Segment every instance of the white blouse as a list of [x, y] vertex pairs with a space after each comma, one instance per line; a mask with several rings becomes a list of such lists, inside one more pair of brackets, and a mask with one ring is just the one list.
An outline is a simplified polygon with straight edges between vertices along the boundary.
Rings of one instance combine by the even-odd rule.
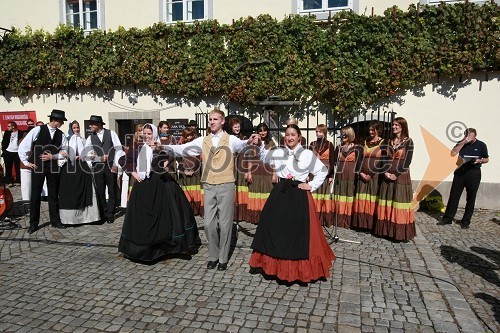
[[271, 165], [275, 170], [278, 177], [287, 179], [288, 178], [292, 178], [301, 182], [305, 182], [310, 173], [314, 175], [314, 179], [308, 183], [311, 187], [311, 191], [314, 191], [321, 186], [328, 173], [326, 166], [316, 157], [312, 151], [305, 149], [299, 144], [292, 150], [287, 147], [281, 147], [269, 150], [266, 150], [262, 143], [260, 151], [261, 160]]
[[84, 148], [85, 146], [86, 140], [79, 135], [74, 134], [70, 137], [68, 145], [68, 155], [69, 159], [73, 162], [75, 161], [75, 157], [78, 156], [83, 153]]

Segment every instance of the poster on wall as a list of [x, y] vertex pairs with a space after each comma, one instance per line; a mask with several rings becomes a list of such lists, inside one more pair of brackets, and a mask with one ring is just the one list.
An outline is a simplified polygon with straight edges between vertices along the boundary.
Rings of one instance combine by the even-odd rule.
[[32, 119], [36, 123], [37, 120], [36, 115], [36, 111], [11, 111], [5, 112], [1, 111], [0, 114], [0, 121], [1, 131], [5, 131], [9, 122], [17, 122], [18, 130], [23, 131], [28, 129], [26, 123], [28, 119]]
[[169, 133], [174, 136], [177, 142], [181, 136], [183, 131], [185, 127], [188, 123], [188, 119], [167, 119], [167, 122], [172, 125], [171, 126]]
[[92, 132], [92, 130], [90, 128], [90, 121], [88, 120], [84, 120], [84, 124], [82, 129], [82, 127], [80, 127], [81, 134], [84, 134], [84, 137], [87, 139], [90, 135]]

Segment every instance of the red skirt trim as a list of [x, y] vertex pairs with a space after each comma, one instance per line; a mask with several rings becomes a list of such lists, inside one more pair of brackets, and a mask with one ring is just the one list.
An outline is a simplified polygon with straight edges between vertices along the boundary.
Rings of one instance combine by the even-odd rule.
[[310, 223], [309, 259], [301, 260], [287, 260], [274, 258], [259, 252], [253, 250], [249, 263], [252, 268], [261, 268], [268, 275], [275, 276], [279, 279], [285, 281], [292, 282], [296, 281], [309, 282], [317, 280], [323, 277], [330, 277], [330, 270], [332, 266], [332, 261], [336, 259], [335, 254], [327, 242], [319, 221], [315, 208], [314, 201], [309, 191], [308, 196]]

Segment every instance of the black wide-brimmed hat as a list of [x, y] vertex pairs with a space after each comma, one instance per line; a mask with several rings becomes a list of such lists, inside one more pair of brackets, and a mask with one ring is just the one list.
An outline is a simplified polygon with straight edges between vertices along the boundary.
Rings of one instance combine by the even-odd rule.
[[102, 117], [97, 115], [91, 115], [90, 120], [89, 118], [89, 122], [98, 123], [102, 123], [100, 124], [105, 125], [105, 123], [103, 121]]
[[52, 118], [59, 119], [64, 121], [68, 121], [67, 120], [65, 117], [65, 111], [54, 109], [53, 109], [50, 115], [47, 116]]

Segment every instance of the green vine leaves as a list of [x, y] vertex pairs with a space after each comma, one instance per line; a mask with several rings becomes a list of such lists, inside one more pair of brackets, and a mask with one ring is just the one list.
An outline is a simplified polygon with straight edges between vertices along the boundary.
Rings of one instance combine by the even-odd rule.
[[170, 25], [159, 23], [144, 29], [128, 29], [120, 28], [113, 32], [94, 31], [87, 35], [81, 30], [62, 25], [52, 33], [27, 27], [24, 33], [16, 29], [0, 40], [0, 90], [12, 89], [18, 97], [27, 95], [30, 89], [55, 88], [76, 89], [94, 87], [98, 89], [111, 90], [130, 85], [146, 86], [155, 96], [176, 95], [186, 99], [198, 99], [207, 96], [223, 95], [228, 100], [246, 105], [271, 96], [311, 103], [320, 102], [332, 105], [332, 111], [348, 116], [355, 113], [362, 107], [396, 94], [399, 90], [412, 88], [440, 75], [449, 77], [466, 76], [475, 70], [497, 70], [500, 66], [500, 48], [499, 7], [496, 3], [480, 6], [469, 3], [418, 8], [412, 5], [406, 12], [395, 7], [387, 9], [383, 15], [370, 17], [347, 12], [340, 12], [327, 22], [319, 23], [312, 17], [294, 15], [279, 21], [267, 15], [239, 19], [230, 25], [221, 25], [215, 19], [187, 24], [181, 23]]

